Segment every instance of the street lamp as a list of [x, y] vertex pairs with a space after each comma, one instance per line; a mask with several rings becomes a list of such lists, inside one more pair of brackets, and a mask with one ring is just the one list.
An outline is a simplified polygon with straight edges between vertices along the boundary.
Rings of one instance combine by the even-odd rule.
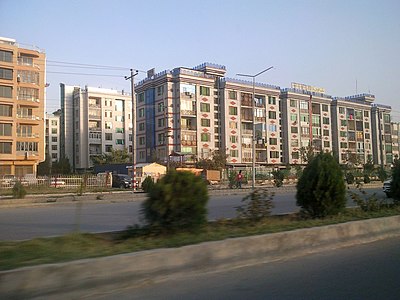
[[252, 123], [253, 123], [252, 144], [252, 188], [254, 191], [255, 185], [255, 144], [256, 140], [255, 129], [255, 78], [273, 68], [273, 66], [270, 67], [254, 75], [244, 74], [235, 74], [238, 76], [248, 77], [252, 78], [253, 86], [253, 99], [252, 103], [253, 119]]
[[134, 81], [134, 77], [138, 74], [138, 70], [130, 69], [130, 76], [125, 76], [125, 80], [130, 80], [131, 88], [132, 110], [132, 176], [133, 190], [135, 193], [136, 189], [136, 140], [136, 107], [135, 94]]

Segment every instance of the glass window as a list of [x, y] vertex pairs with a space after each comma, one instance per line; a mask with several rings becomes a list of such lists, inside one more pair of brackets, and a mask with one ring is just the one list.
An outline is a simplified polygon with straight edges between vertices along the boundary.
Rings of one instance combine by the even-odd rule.
[[201, 126], [206, 127], [210, 127], [210, 119], [203, 119], [202, 117], [201, 122]]
[[277, 145], [277, 138], [269, 138], [269, 144], [272, 145]]
[[143, 122], [141, 123], [139, 123], [139, 131], [143, 131], [145, 128], [145, 123]]
[[276, 119], [276, 112], [274, 111], [269, 111], [268, 113], [269, 119]]
[[12, 69], [0, 68], [0, 79], [5, 79], [12, 80], [13, 78], [13, 71]]
[[232, 115], [237, 115], [237, 107], [234, 107], [230, 106], [229, 109], [229, 114]]
[[12, 107], [13, 106], [9, 105], [0, 104], [0, 116], [8, 117], [12, 117]]
[[12, 87], [10, 86], [6, 86], [0, 85], [0, 97], [5, 98], [12, 98]]
[[237, 92], [235, 91], [229, 91], [229, 99], [237, 100]]
[[276, 105], [276, 97], [268, 96], [268, 104], [272, 105]]
[[11, 136], [12, 134], [12, 124], [6, 123], [0, 123], [0, 136]]
[[208, 133], [201, 133], [201, 141], [204, 142], [209, 142], [210, 140], [210, 134]]
[[270, 151], [270, 158], [279, 158], [279, 152], [277, 151]]
[[162, 85], [160, 86], [158, 86], [157, 89], [157, 95], [160, 96], [164, 94], [164, 86]]
[[210, 96], [210, 88], [208, 87], [200, 86], [200, 95], [206, 96]]
[[12, 147], [12, 143], [10, 142], [0, 142], [0, 153], [7, 154], [11, 154], [12, 152], [11, 153]]
[[125, 144], [124, 139], [116, 139], [116, 144], [119, 145], [124, 145]]
[[237, 122], [231, 121], [229, 123], [229, 128], [232, 129], [237, 129]]
[[143, 96], [145, 96], [144, 93], [140, 93], [139, 95], [138, 93], [138, 101], [139, 103], [144, 102], [145, 97]]
[[298, 127], [291, 127], [291, 133], [298, 133]]
[[139, 117], [144, 117], [145, 116], [145, 112], [144, 108], [140, 108], [139, 111]]
[[105, 152], [112, 152], [113, 146], [111, 145], [105, 145]]
[[110, 133], [105, 133], [105, 140], [112, 140], [113, 139], [112, 136], [114, 134]]
[[307, 110], [308, 110], [308, 102], [302, 101], [300, 101], [300, 109]]
[[322, 111], [327, 112], [328, 112], [328, 105], [324, 104], [322, 104]]
[[295, 100], [290, 100], [290, 107], [297, 107], [297, 103], [296, 105], [297, 101]]
[[369, 111], [364, 111], [364, 117], [368, 118], [369, 116]]
[[297, 121], [297, 114], [291, 114], [290, 117], [291, 121], [293, 122]]
[[230, 156], [233, 157], [238, 157], [238, 150], [230, 150]]
[[208, 103], [200, 103], [200, 111], [203, 112], [210, 112], [210, 104]]
[[0, 61], [6, 62], [10, 62], [11, 64], [12, 60], [13, 52], [10, 51], [0, 50]]
[[340, 114], [344, 114], [345, 112], [345, 108], [343, 107], [339, 107], [339, 112]]

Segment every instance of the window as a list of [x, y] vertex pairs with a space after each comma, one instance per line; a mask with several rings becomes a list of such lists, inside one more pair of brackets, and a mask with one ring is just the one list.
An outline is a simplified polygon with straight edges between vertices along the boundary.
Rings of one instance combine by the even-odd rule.
[[268, 113], [269, 119], [276, 119], [276, 112], [274, 111], [269, 111]]
[[158, 103], [157, 106], [157, 111], [159, 112], [163, 112], [164, 110], [164, 103], [162, 102], [160, 103]]
[[113, 146], [111, 145], [105, 145], [105, 152], [112, 152]]
[[19, 70], [18, 73], [18, 77], [21, 82], [28, 83], [39, 84], [39, 72], [29, 71], [23, 70]]
[[10, 86], [6, 86], [0, 85], [0, 97], [5, 98], [12, 98], [12, 87]]
[[144, 131], [145, 129], [145, 123], [143, 122], [141, 123], [139, 123], [139, 131]]
[[111, 140], [114, 138], [112, 136], [114, 135], [111, 133], [105, 133], [105, 140]]
[[292, 152], [292, 159], [299, 159], [299, 152]]
[[312, 125], [315, 126], [319, 127], [320, 125], [320, 117], [315, 115], [313, 115], [312, 118]]
[[0, 123], [0, 136], [11, 136], [12, 134], [12, 124], [4, 123]]
[[140, 93], [139, 95], [138, 93], [138, 101], [139, 103], [144, 102], [145, 96], [144, 98], [144, 93]]
[[347, 126], [347, 120], [341, 120], [341, 126]]
[[235, 91], [229, 91], [229, 99], [237, 100], [237, 92]]
[[307, 110], [308, 110], [308, 102], [302, 101], [300, 101], [300, 109]]
[[0, 142], [0, 153], [5, 154], [11, 154], [12, 152], [11, 153], [12, 147], [12, 143], [10, 142]]
[[209, 142], [210, 140], [210, 134], [208, 133], [201, 133], [201, 141], [204, 142]]
[[297, 114], [292, 114], [291, 113], [290, 118], [292, 122], [296, 122], [297, 120]]
[[304, 136], [309, 136], [310, 132], [309, 127], [301, 127], [301, 134]]
[[230, 137], [230, 142], [233, 143], [237, 143], [238, 141], [238, 136], [232, 135]]
[[125, 143], [124, 139], [116, 139], [116, 144], [119, 145], [124, 145]]
[[277, 138], [269, 138], [269, 144], [272, 145], [277, 145]]
[[324, 141], [324, 147], [326, 148], [330, 148], [330, 142], [328, 141]]
[[327, 112], [328, 112], [328, 105], [324, 104], [322, 104], [322, 111]]
[[210, 96], [210, 88], [208, 87], [200, 86], [200, 95], [206, 96]]
[[112, 129], [112, 122], [105, 122], [105, 129]]
[[200, 111], [203, 112], [210, 112], [210, 104], [208, 103], [200, 103]]
[[118, 122], [124, 122], [125, 119], [124, 116], [118, 115], [116, 116], [115, 117], [115, 121]]
[[160, 86], [158, 86], [157, 89], [157, 95], [160, 96], [164, 94], [164, 86], [162, 85]]
[[364, 117], [368, 118], [369, 116], [369, 111], [364, 111]]
[[210, 127], [210, 119], [203, 119], [202, 117], [201, 122], [201, 126], [206, 127]]
[[272, 105], [276, 105], [276, 97], [268, 96], [268, 104]]
[[329, 118], [327, 117], [323, 117], [323, 124], [324, 124], [328, 125], [330, 122]]
[[118, 126], [115, 130], [116, 133], [124, 133], [125, 132], [124, 128], [118, 128]]
[[233, 157], [238, 157], [238, 150], [230, 150], [230, 156]]
[[299, 141], [296, 139], [291, 139], [291, 146], [294, 147], [298, 147], [299, 145]]
[[340, 148], [347, 148], [347, 143], [345, 142], [341, 142], [340, 144]]
[[345, 112], [345, 108], [343, 107], [339, 107], [339, 112], [340, 114], [344, 114]]
[[139, 137], [139, 145], [145, 145], [145, 137]]
[[13, 52], [8, 51], [0, 50], [0, 61], [6, 62], [10, 62], [11, 64], [12, 60]]
[[370, 127], [369, 128], [369, 123], [368, 122], [364, 122], [364, 127], [365, 129], [369, 129]]
[[237, 129], [237, 122], [231, 121], [229, 123], [229, 128], [232, 129]]
[[58, 141], [58, 137], [52, 137], [51, 141], [54, 143], [56, 143]]
[[115, 100], [115, 111], [123, 112], [124, 110], [124, 101], [122, 100]]
[[13, 78], [13, 71], [12, 69], [0, 68], [0, 79], [5, 79], [12, 80]]
[[57, 145], [52, 145], [52, 149], [53, 151], [57, 151], [58, 148]]
[[17, 151], [24, 151], [37, 152], [38, 150], [38, 143], [36, 142], [17, 142]]
[[140, 117], [144, 117], [145, 115], [145, 109], [144, 108], [140, 108], [138, 112], [139, 116]]
[[274, 132], [278, 131], [277, 130], [277, 125], [273, 124], [269, 124], [268, 128], [269, 126], [269, 131]]
[[297, 101], [295, 100], [290, 100], [290, 107], [297, 107]]
[[308, 123], [309, 121], [309, 115], [301, 114], [300, 117], [301, 122], [305, 122]]
[[57, 126], [58, 123], [57, 120], [51, 120], [51, 125], [53, 126]]
[[279, 158], [279, 152], [277, 151], [271, 151], [270, 154], [270, 158]]
[[159, 127], [164, 127], [165, 125], [165, 119], [163, 118], [159, 118], [157, 121], [158, 128]]
[[369, 133], [365, 133], [365, 139], [370, 139], [370, 134]]
[[330, 134], [329, 130], [324, 129], [323, 131], [323, 135], [325, 136], [329, 136]]
[[230, 106], [229, 109], [229, 115], [237, 115], [237, 107], [234, 107]]
[[291, 133], [298, 133], [298, 127], [291, 127]]
[[57, 134], [58, 131], [57, 128], [52, 128], [51, 131], [52, 134]]
[[12, 106], [10, 105], [6, 105], [0, 104], [0, 116], [8, 117], [12, 117]]

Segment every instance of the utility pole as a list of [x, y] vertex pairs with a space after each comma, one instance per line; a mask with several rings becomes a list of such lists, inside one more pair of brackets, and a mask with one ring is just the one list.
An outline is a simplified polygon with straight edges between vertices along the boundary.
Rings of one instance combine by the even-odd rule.
[[136, 105], [135, 96], [134, 77], [138, 74], [138, 70], [130, 69], [130, 76], [125, 76], [125, 80], [130, 80], [131, 88], [132, 110], [132, 174], [133, 192], [135, 192], [137, 188], [136, 183]]
[[253, 88], [252, 94], [253, 99], [252, 104], [252, 110], [253, 116], [252, 125], [253, 129], [252, 138], [252, 188], [254, 191], [255, 187], [255, 166], [256, 158], [255, 156], [256, 152], [255, 148], [256, 138], [255, 128], [256, 130], [255, 121], [255, 93], [255, 79], [256, 77], [273, 68], [273, 66], [270, 67], [254, 75], [244, 74], [235, 74], [238, 76], [248, 77], [252, 78], [252, 82]]

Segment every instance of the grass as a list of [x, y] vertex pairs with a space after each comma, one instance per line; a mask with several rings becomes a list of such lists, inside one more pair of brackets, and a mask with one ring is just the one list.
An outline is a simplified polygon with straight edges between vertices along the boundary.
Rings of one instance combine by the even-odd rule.
[[177, 247], [209, 241], [215, 241], [230, 238], [272, 233], [333, 224], [365, 219], [400, 215], [400, 207], [381, 210], [377, 212], [364, 212], [359, 209], [348, 209], [340, 215], [323, 219], [302, 219], [296, 214], [284, 216], [271, 216], [257, 223], [251, 223], [238, 220], [220, 220], [207, 224], [196, 232], [184, 231], [173, 233], [147, 233], [140, 229], [131, 228], [121, 234], [103, 234], [73, 233], [58, 237], [48, 238], [39, 238], [26, 241], [20, 241], [0, 242], [0, 270], [8, 270], [22, 267], [42, 264], [66, 262], [80, 259], [114, 255], [152, 249]]

